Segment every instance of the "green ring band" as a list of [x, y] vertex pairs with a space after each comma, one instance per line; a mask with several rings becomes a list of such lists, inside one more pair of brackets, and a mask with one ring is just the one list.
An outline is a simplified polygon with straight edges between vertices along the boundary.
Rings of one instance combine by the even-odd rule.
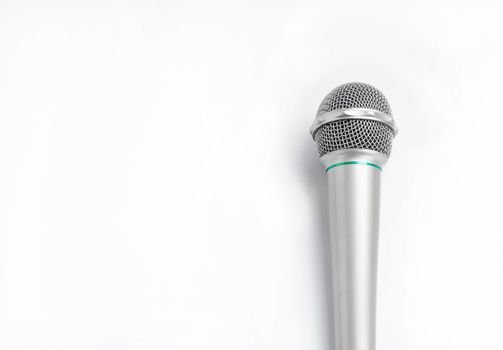
[[347, 165], [355, 165], [355, 164], [371, 166], [376, 168], [382, 171], [382, 168], [379, 166], [375, 164], [369, 162], [357, 161], [345, 161], [347, 162], [342, 162], [336, 163], [330, 166], [326, 169], [326, 173], [327, 172], [333, 168], [340, 166]]

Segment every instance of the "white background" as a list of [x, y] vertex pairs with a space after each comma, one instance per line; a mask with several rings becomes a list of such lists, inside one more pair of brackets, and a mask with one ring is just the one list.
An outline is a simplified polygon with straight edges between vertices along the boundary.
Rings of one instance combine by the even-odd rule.
[[503, 10], [497, 1], [367, 1], [47, 1], [0, 0], [0, 350], [35, 349], [122, 349], [223, 350], [248, 349], [331, 349], [330, 289], [325, 175], [308, 132], [320, 101], [334, 87], [347, 81], [363, 81], [377, 86], [389, 99], [400, 130], [389, 162], [383, 172], [377, 331], [379, 350], [503, 349], [502, 104], [503, 64]]

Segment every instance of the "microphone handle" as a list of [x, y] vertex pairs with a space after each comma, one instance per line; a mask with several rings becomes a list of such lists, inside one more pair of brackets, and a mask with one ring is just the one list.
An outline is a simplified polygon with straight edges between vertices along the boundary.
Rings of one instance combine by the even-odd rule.
[[[380, 187], [381, 167], [385, 162], [380, 155], [375, 162], [368, 162], [369, 157], [356, 157], [346, 154], [342, 160], [327, 167], [329, 195], [329, 212], [332, 270], [335, 350], [375, 350], [376, 291], [377, 273], [378, 239], [380, 200]], [[330, 161], [325, 159], [324, 164], [329, 165]]]

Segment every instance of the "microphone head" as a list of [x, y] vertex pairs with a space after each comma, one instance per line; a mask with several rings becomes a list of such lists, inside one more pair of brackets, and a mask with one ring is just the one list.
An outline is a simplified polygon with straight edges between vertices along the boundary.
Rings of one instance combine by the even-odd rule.
[[383, 94], [377, 89], [369, 84], [354, 82], [341, 85], [332, 90], [323, 100], [320, 105], [311, 132], [316, 142], [320, 157], [334, 151], [349, 149], [363, 149], [376, 151], [389, 157], [393, 138], [397, 131], [389, 103]]

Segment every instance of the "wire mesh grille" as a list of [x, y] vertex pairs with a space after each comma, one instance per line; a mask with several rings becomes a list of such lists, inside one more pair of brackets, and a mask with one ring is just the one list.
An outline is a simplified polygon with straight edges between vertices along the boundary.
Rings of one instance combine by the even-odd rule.
[[391, 115], [392, 114], [390, 106], [384, 95], [378, 90], [369, 84], [355, 82], [343, 84], [337, 87], [326, 96], [320, 105], [316, 116], [338, 109], [359, 108], [372, 109]]
[[326, 124], [319, 128], [315, 135], [315, 139], [318, 151], [320, 157], [330, 152], [345, 149], [367, 149], [376, 151], [385, 154], [388, 158], [390, 155], [393, 136], [393, 130], [387, 125], [377, 121], [365, 119], [345, 119]]

